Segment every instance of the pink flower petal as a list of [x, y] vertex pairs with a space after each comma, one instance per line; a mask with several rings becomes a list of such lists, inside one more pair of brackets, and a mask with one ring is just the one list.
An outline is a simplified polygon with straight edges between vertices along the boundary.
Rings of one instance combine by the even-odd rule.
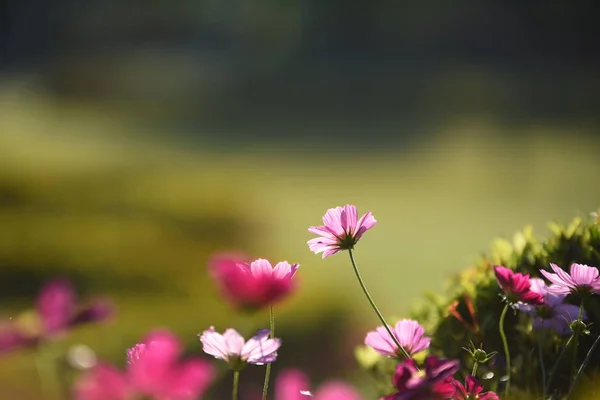
[[480, 383], [475, 377], [471, 376], [467, 376], [466, 379], [466, 388], [469, 394], [476, 395], [480, 393], [483, 389], [483, 387]]
[[43, 321], [46, 332], [51, 333], [56, 333], [66, 329], [74, 315], [76, 310], [76, 295], [71, 285], [65, 281], [59, 280], [55, 280], [46, 284], [41, 290], [37, 300], [37, 309]]
[[75, 398], [78, 400], [127, 400], [130, 396], [132, 392], [123, 374], [111, 366], [99, 364], [91, 371], [79, 379], [75, 386]]
[[165, 394], [165, 398], [171, 400], [195, 400], [203, 394], [213, 381], [215, 376], [215, 369], [207, 362], [200, 359], [191, 359], [186, 361], [172, 371], [170, 379]]
[[250, 264], [251, 271], [253, 276], [257, 278], [262, 277], [272, 277], [273, 269], [269, 261], [265, 259], [257, 259]]
[[341, 221], [342, 207], [337, 207], [332, 209], [327, 210], [323, 217], [323, 221], [324, 225], [330, 232], [336, 236], [341, 237], [345, 234], [344, 228]]
[[225, 342], [226, 348], [227, 353], [231, 355], [241, 355], [244, 347], [245, 343], [243, 336], [234, 329], [229, 328], [224, 332], [223, 337]]
[[361, 400], [362, 398], [356, 390], [350, 386], [346, 384], [339, 382], [333, 381], [325, 384], [320, 387], [315, 394], [315, 400]]
[[182, 350], [179, 340], [172, 333], [165, 331], [154, 331], [148, 335], [142, 342], [147, 346], [137, 361], [129, 364], [128, 372], [129, 380], [135, 388], [143, 392], [151, 393], [162, 390], [166, 378]]
[[289, 279], [289, 277], [292, 273], [292, 267], [288, 262], [284, 261], [277, 263], [273, 269], [272, 277], [276, 280], [280, 280]]
[[551, 264], [552, 269], [554, 270], [557, 276], [562, 282], [563, 285], [571, 287], [575, 287], [576, 283], [568, 273], [558, 266], [554, 264]]
[[358, 222], [356, 228], [356, 232], [354, 233], [356, 240], [360, 239], [365, 232], [370, 229], [376, 225], [377, 221], [372, 215], [371, 212], [368, 212], [362, 216]]
[[573, 263], [570, 268], [570, 274], [573, 281], [575, 283], [578, 285], [591, 285], [592, 282], [598, 279], [599, 274], [598, 269], [585, 265]]
[[302, 391], [306, 391], [310, 390], [310, 383], [306, 375], [302, 372], [298, 370], [285, 370], [279, 374], [275, 383], [275, 400], [308, 400], [308, 397], [300, 393]]
[[224, 338], [220, 333], [216, 332], [212, 325], [209, 329], [204, 331], [200, 336], [200, 340], [203, 345], [203, 351], [212, 356], [216, 358], [228, 361], [229, 354], [227, 345]]
[[342, 209], [340, 216], [340, 224], [342, 228], [345, 233], [353, 235], [356, 228], [357, 220], [357, 210], [355, 206], [351, 205], [345, 205]]
[[267, 328], [262, 330], [258, 331], [256, 335], [248, 340], [244, 346], [243, 350], [241, 352], [242, 359], [252, 364], [263, 364], [275, 361], [277, 356], [276, 352], [281, 345], [280, 339], [274, 338], [272, 339], [268, 337], [270, 332]]
[[[388, 356], [394, 356], [395, 354], [396, 346], [391, 344], [390, 340], [386, 340], [380, 333], [376, 331], [371, 332], [367, 333], [364, 343], [371, 347], [379, 353]], [[384, 333], [389, 337], [390, 334]]]

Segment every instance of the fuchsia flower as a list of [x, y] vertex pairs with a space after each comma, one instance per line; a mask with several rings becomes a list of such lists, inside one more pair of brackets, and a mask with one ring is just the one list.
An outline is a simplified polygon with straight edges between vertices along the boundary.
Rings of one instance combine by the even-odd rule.
[[571, 265], [569, 274], [562, 270], [558, 265], [550, 263], [550, 266], [555, 273], [550, 273], [544, 270], [540, 270], [541, 274], [549, 280], [552, 284], [548, 289], [550, 292], [558, 294], [581, 293], [590, 293], [588, 294], [600, 293], [600, 281], [599, 272], [597, 268], [575, 263]]
[[[533, 306], [529, 305], [520, 305], [518, 308], [534, 317], [532, 326], [534, 330], [551, 329], [555, 330], [558, 334], [563, 336], [571, 334], [570, 322], [577, 320], [579, 311], [579, 307], [569, 304], [563, 302], [567, 294], [558, 294], [550, 292], [544, 281], [539, 278], [530, 278], [531, 290], [543, 296], [544, 302], [542, 305]], [[583, 320], [587, 319], [587, 315], [584, 310], [583, 315]]]
[[365, 232], [374, 226], [377, 222], [370, 212], [366, 213], [358, 220], [356, 206], [350, 205], [346, 205], [343, 207], [329, 208], [323, 218], [324, 226], [311, 226], [308, 230], [320, 237], [312, 239], [307, 242], [311, 251], [316, 254], [323, 252], [322, 259], [343, 250], [352, 249]]
[[85, 307], [79, 307], [74, 289], [68, 282], [61, 280], [53, 280], [42, 287], [36, 300], [36, 309], [40, 323], [40, 327], [24, 327], [15, 322], [2, 323], [0, 327], [0, 354], [22, 346], [33, 346], [43, 339], [48, 339], [65, 333], [69, 330], [81, 324], [106, 320], [112, 312], [112, 308], [107, 300], [99, 300]]
[[[391, 331], [402, 346], [411, 356], [417, 353], [425, 350], [429, 347], [431, 338], [424, 336], [424, 328], [418, 322], [413, 320], [404, 319], [396, 323], [395, 327], [389, 326]], [[366, 336], [365, 340], [365, 344], [371, 347], [382, 355], [401, 358], [404, 358], [403, 354], [394, 342], [387, 331], [384, 326], [380, 326], [374, 331], [369, 332]]]
[[170, 400], [194, 400], [203, 394], [213, 380], [215, 373], [213, 367], [207, 362], [198, 358], [191, 358], [183, 362], [177, 361], [182, 349], [179, 341], [172, 333], [165, 331], [157, 331], [151, 333], [142, 343], [127, 351], [129, 365], [124, 373], [109, 365], [100, 364], [93, 368], [90, 372], [79, 379], [75, 387], [75, 396], [77, 400], [130, 400], [137, 399]]
[[459, 361], [455, 360], [440, 359], [434, 356], [429, 356], [425, 359], [423, 370], [419, 371], [414, 360], [405, 360], [396, 367], [396, 371], [393, 378], [393, 383], [397, 392], [384, 397], [380, 400], [432, 400], [452, 398], [456, 392], [456, 388], [453, 383], [452, 375], [460, 368]]
[[212, 325], [208, 330], [204, 331], [200, 336], [200, 340], [203, 345], [203, 351], [218, 359], [223, 360], [228, 363], [231, 369], [236, 370], [241, 370], [248, 364], [261, 365], [274, 362], [277, 357], [277, 351], [281, 345], [281, 340], [277, 338], [269, 338], [270, 330], [264, 329], [257, 331], [256, 335], [247, 341], [234, 329], [227, 329], [223, 334], [217, 333]]
[[465, 381], [465, 385], [458, 381], [454, 380], [453, 382], [457, 390], [451, 400], [468, 400], [472, 399], [483, 400], [500, 400], [497, 394], [493, 392], [488, 392], [482, 393], [483, 387], [479, 381], [473, 376], [468, 376]]
[[314, 395], [309, 392], [310, 384], [308, 378], [303, 372], [296, 370], [285, 370], [279, 374], [275, 383], [275, 400], [308, 400], [308, 397], [312, 397], [316, 400], [362, 400], [360, 394], [352, 387], [342, 382], [336, 381], [330, 381], [320, 386]]
[[224, 297], [237, 308], [259, 309], [270, 305], [282, 299], [295, 289], [293, 278], [300, 264], [290, 264], [285, 261], [279, 262], [273, 268], [268, 260], [258, 259], [249, 264], [243, 260], [241, 255], [234, 255], [230, 256], [218, 254], [212, 258], [209, 264], [209, 271], [217, 283]]
[[531, 290], [529, 279], [530, 275], [528, 274], [515, 273], [510, 269], [503, 266], [495, 266], [494, 270], [499, 287], [505, 292], [506, 298], [509, 303], [515, 304], [519, 302], [535, 305], [543, 304], [543, 299], [542, 295]]

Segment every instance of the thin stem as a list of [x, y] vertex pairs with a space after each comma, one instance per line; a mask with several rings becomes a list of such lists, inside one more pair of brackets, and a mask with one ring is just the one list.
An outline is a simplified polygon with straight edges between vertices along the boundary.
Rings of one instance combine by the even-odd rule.
[[505, 317], [510, 306], [509, 304], [506, 304], [504, 308], [500, 317], [499, 326], [499, 332], [501, 336], [505, 355], [506, 363], [507, 378], [505, 388], [505, 398], [508, 399], [508, 395], [510, 390], [511, 368], [510, 353], [506, 336], [504, 329], [504, 323]]
[[352, 251], [350, 248], [348, 251], [353, 268], [360, 285], [368, 301], [386, 330], [402, 354], [406, 359], [410, 359], [411, 357], [401, 344], [393, 333], [385, 320], [383, 316], [375, 304], [368, 291], [363, 281], [359, 271], [356, 265]]
[[538, 340], [538, 346], [539, 358], [541, 370], [542, 385], [543, 391], [543, 397], [545, 400], [546, 396], [546, 370], [543, 356], [542, 339]]
[[[265, 376], [264, 383], [263, 387], [262, 400], [266, 400], [267, 399], [267, 395], [269, 383], [271, 368], [271, 363], [268, 363], [266, 367], [266, 371]], [[270, 337], [273, 338], [275, 334], [275, 320], [273, 306], [271, 303], [270, 308]]]
[[[583, 317], [584, 305], [583, 298], [580, 304], [579, 311], [576, 328], [573, 333], [574, 337], [572, 356], [571, 373], [573, 374], [577, 369], [577, 362], [578, 350], [579, 340], [581, 333], [581, 325]], [[574, 379], [574, 375], [572, 375], [572, 383]]]
[[477, 360], [474, 360], [474, 364], [472, 369], [471, 376], [476, 377], [476, 375], [478, 368], [478, 364], [479, 364]]
[[61, 383], [57, 366], [57, 360], [54, 352], [50, 345], [43, 342], [38, 347], [36, 356], [35, 357], [35, 363], [40, 382], [42, 392], [47, 399], [59, 399], [63, 394]]
[[546, 393], [550, 389], [551, 383], [557, 371], [560, 364], [570, 345], [573, 341], [573, 339], [574, 335], [571, 335], [568, 340], [561, 352], [552, 369], [550, 373], [550, 374], [545, 391]]
[[232, 400], [237, 400], [238, 398], [238, 394], [239, 376], [240, 372], [238, 371], [234, 371], [233, 379], [233, 383]]
[[582, 373], [589, 362], [595, 348], [600, 342], [600, 336], [598, 336], [591, 347], [586, 356], [582, 364], [578, 370], [570, 389], [567, 395], [566, 400], [569, 400], [576, 385]]

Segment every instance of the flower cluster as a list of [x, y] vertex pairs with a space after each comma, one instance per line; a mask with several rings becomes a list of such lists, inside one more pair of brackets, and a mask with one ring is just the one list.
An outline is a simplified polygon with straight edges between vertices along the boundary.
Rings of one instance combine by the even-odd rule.
[[105, 363], [97, 364], [89, 373], [82, 376], [75, 387], [75, 399], [80, 400], [126, 400], [140, 398], [184, 400], [193, 400], [202, 395], [213, 381], [215, 373], [214, 369], [208, 362], [198, 358], [191, 358], [184, 361], [177, 361], [182, 350], [181, 342], [171, 333], [167, 331], [157, 331], [149, 334], [143, 341], [127, 351], [128, 364], [125, 373]]
[[0, 354], [22, 347], [28, 347], [35, 346], [45, 340], [51, 340], [64, 335], [70, 330], [82, 324], [104, 321], [112, 314], [112, 305], [108, 300], [104, 299], [97, 300], [89, 304], [80, 306], [77, 301], [77, 297], [73, 288], [66, 280], [53, 280], [41, 288], [36, 300], [37, 323], [33, 324], [20, 323], [17, 319], [0, 323]]
[[[360, 238], [377, 223], [370, 211], [359, 218], [356, 206], [346, 205], [326, 210], [322, 226], [311, 226], [308, 231], [319, 236], [308, 241], [309, 249], [324, 258], [345, 251], [361, 289], [380, 323], [373, 331], [367, 332], [364, 338], [365, 349], [391, 365], [387, 389], [379, 400], [499, 400], [497, 390], [504, 390], [505, 398], [509, 397], [513, 371], [509, 342], [506, 333], [508, 311], [527, 320], [529, 328], [518, 330], [519, 334], [544, 333], [537, 337], [569, 338], [562, 348], [549, 375], [542, 365], [543, 393], [552, 395], [553, 380], [567, 351], [572, 347], [569, 398], [600, 339], [598, 335], [578, 370], [573, 367], [578, 360], [580, 338], [589, 333], [586, 306], [594, 294], [600, 294], [600, 275], [597, 268], [577, 263], [572, 264], [568, 273], [555, 264], [550, 264], [553, 273], [539, 268], [539, 274], [549, 280], [549, 285], [532, 270], [528, 275], [500, 265], [493, 267], [496, 283], [494, 297], [500, 308], [503, 304], [496, 294], [499, 288], [504, 305], [496, 327], [502, 341], [503, 353], [485, 351], [471, 342], [469, 348], [464, 348], [471, 357], [468, 371], [456, 355], [447, 358], [438, 356], [424, 326], [416, 319], [401, 319], [391, 326], [383, 317], [360, 274], [353, 252]], [[265, 367], [262, 400], [268, 398], [271, 367], [277, 360], [283, 341], [274, 335], [275, 307], [296, 290], [298, 265], [282, 261], [274, 264], [263, 258], [252, 260], [243, 253], [216, 253], [208, 262], [208, 270], [223, 298], [236, 310], [255, 311], [269, 308], [269, 328], [260, 329], [248, 339], [234, 328], [227, 328], [221, 333], [211, 326], [198, 335], [204, 353], [224, 362], [233, 376], [232, 400], [238, 400], [240, 372], [250, 365]], [[208, 360], [195, 356], [182, 358], [183, 346], [179, 338], [169, 330], [153, 330], [141, 341], [125, 351], [127, 363], [124, 371], [100, 361], [81, 374], [73, 387], [73, 398], [80, 400], [190, 400], [205, 397], [216, 378], [216, 369]], [[106, 301], [98, 301], [86, 306], [78, 306], [73, 288], [65, 281], [52, 281], [42, 288], [36, 303], [37, 326], [24, 328], [20, 323], [11, 321], [0, 324], [0, 353], [57, 339], [77, 325], [106, 320], [111, 309]], [[319, 400], [363, 400], [362, 394], [342, 381], [325, 382], [313, 392], [307, 375], [295, 368], [278, 372], [274, 386], [274, 400], [299, 400], [309, 397]], [[468, 294], [464, 296], [469, 318], [459, 312], [457, 300], [447, 310], [473, 335], [481, 335], [485, 327], [496, 322], [476, 314], [478, 309]], [[479, 368], [493, 361], [496, 365], [483, 374]], [[491, 372], [494, 367], [499, 376]]]
[[[600, 293], [600, 280], [597, 268], [575, 263], [571, 265], [570, 275], [554, 264], [549, 265], [555, 273], [550, 273], [544, 270], [540, 270], [541, 274], [552, 283], [549, 287], [541, 278], [531, 278], [527, 275], [516, 273], [505, 267], [497, 265], [494, 269], [499, 286], [504, 292], [508, 301], [512, 303], [515, 308], [525, 312], [534, 317], [532, 325], [533, 329], [538, 330], [551, 329], [559, 335], [564, 336], [571, 334], [571, 322], [577, 321], [580, 307], [565, 302], [568, 294], [588, 294]], [[582, 321], [587, 320], [587, 313], [582, 308], [580, 317]]]

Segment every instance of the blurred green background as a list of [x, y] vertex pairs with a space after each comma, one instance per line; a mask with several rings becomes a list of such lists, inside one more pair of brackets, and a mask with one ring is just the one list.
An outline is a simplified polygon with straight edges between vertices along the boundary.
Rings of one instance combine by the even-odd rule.
[[[116, 302], [118, 313], [111, 323], [80, 328], [60, 345], [65, 351], [75, 343], [90, 346], [100, 358], [123, 365], [125, 353], [150, 327], [168, 327], [183, 337], [190, 353], [202, 353], [197, 334], [212, 324], [221, 330], [232, 326], [247, 334], [268, 324], [268, 314], [241, 315], [223, 305], [206, 272], [206, 259], [216, 250], [242, 250], [254, 256], [300, 263], [298, 294], [276, 308], [277, 330], [285, 342], [274, 372], [290, 365], [306, 369], [315, 384], [327, 378], [348, 378], [368, 393], [369, 379], [357, 371], [352, 350], [377, 323], [355, 281], [346, 253], [324, 260], [308, 251], [308, 226], [318, 224], [326, 208], [353, 203], [361, 212], [372, 211], [379, 222], [358, 244], [356, 256], [366, 282], [386, 316], [401, 317], [430, 290], [441, 290], [447, 277], [473, 262], [495, 236], [508, 236], [528, 223], [542, 233], [549, 219], [565, 221], [598, 208], [600, 167], [597, 108], [600, 98], [600, 58], [593, 47], [600, 29], [591, 18], [598, 7], [590, 1], [538, 6], [497, 1], [407, 2], [405, 8], [388, 1], [369, 2], [217, 1], [90, 2], [85, 5], [69, 1], [14, 0], [0, 5], [0, 315], [9, 319], [32, 307], [34, 295], [46, 279], [59, 276], [71, 279], [84, 299], [107, 294]], [[24, 350], [0, 358], [0, 399], [40, 399], [32, 353]], [[263, 369], [250, 367], [242, 376], [242, 390], [260, 387]]]

